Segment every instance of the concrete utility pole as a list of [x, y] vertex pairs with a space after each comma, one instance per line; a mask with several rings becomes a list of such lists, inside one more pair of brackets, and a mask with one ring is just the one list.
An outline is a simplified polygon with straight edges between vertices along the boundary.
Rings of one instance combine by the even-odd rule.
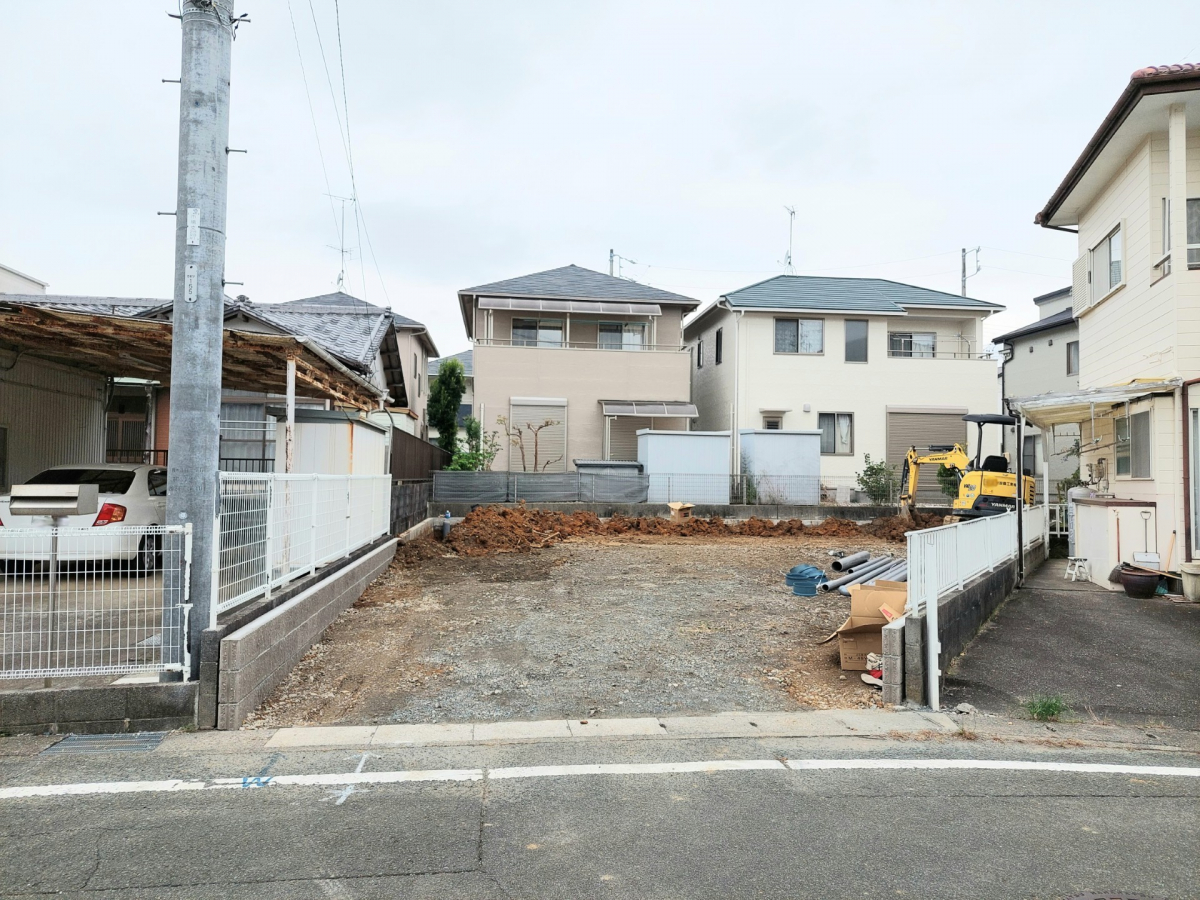
[[181, 8], [182, 50], [172, 356], [170, 395], [170, 491], [168, 497], [168, 524], [193, 524], [192, 565], [189, 574], [191, 613], [188, 640], [191, 652], [191, 678], [199, 677], [200, 636], [210, 623], [217, 563], [219, 483], [218, 479], [222, 354], [230, 78], [234, 0], [184, 0]]
[[[966, 297], [967, 280], [980, 272], [981, 268], [979, 261], [980, 246], [970, 250], [964, 247], [961, 252], [961, 296]], [[975, 253], [975, 271], [969, 274], [967, 272], [967, 253]]]

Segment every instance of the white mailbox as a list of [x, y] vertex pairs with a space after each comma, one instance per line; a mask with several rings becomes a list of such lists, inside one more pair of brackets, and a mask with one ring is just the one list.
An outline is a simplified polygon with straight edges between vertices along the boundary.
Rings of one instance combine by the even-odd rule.
[[79, 515], [92, 515], [98, 513], [98, 486], [94, 484], [28, 484], [12, 486], [9, 511], [14, 515], [63, 517]]

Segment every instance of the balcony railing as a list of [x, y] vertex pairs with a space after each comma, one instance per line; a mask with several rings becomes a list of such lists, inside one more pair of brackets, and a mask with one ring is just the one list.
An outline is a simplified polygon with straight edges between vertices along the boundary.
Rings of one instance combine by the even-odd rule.
[[964, 359], [981, 360], [994, 358], [989, 354], [983, 354], [966, 349], [954, 350], [903, 350], [888, 348], [888, 358], [919, 359]]
[[481, 346], [514, 347], [540, 349], [572, 349], [601, 350], [617, 352], [626, 351], [684, 353], [689, 349], [675, 344], [621, 344], [598, 341], [563, 341], [520, 339], [477, 339], [474, 344]]

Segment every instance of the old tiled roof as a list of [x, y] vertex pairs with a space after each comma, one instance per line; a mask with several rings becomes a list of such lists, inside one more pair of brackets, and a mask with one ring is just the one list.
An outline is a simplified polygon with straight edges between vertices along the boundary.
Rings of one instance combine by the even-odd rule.
[[1200, 64], [1190, 63], [1182, 63], [1159, 66], [1149, 66], [1134, 71], [1131, 76], [1131, 80], [1140, 80], [1190, 74], [1195, 73], [1200, 73]]
[[466, 377], [473, 377], [473, 350], [467, 350], [459, 353], [436, 359], [429, 359], [427, 366], [427, 374], [431, 379], [437, 376], [442, 362], [447, 359], [456, 359], [461, 363]]
[[893, 314], [903, 314], [908, 307], [959, 307], [976, 311], [999, 309], [1001, 305], [879, 278], [852, 278], [781, 275], [723, 295], [732, 307]]
[[104, 297], [80, 295], [31, 294], [16, 294], [0, 293], [0, 300], [8, 299], [18, 304], [44, 306], [75, 312], [123, 316], [134, 316], [149, 310], [165, 305], [169, 306], [172, 301], [155, 298]]
[[693, 308], [699, 305], [698, 300], [573, 265], [459, 290], [460, 296], [526, 297], [551, 299], [640, 302], [679, 305]]

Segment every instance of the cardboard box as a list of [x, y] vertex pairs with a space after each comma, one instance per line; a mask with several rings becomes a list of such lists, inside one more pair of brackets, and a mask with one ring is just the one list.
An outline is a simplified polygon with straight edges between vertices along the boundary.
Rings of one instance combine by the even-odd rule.
[[672, 513], [670, 517], [672, 521], [681, 521], [691, 517], [691, 511], [694, 506], [692, 503], [676, 502], [671, 502], [667, 504]]
[[842, 670], [863, 671], [867, 670], [867, 655], [871, 653], [882, 654], [882, 629], [885, 624], [904, 613], [907, 600], [907, 583], [878, 581], [873, 586], [853, 585], [849, 588], [851, 601], [851, 615], [832, 637], [838, 638]]

